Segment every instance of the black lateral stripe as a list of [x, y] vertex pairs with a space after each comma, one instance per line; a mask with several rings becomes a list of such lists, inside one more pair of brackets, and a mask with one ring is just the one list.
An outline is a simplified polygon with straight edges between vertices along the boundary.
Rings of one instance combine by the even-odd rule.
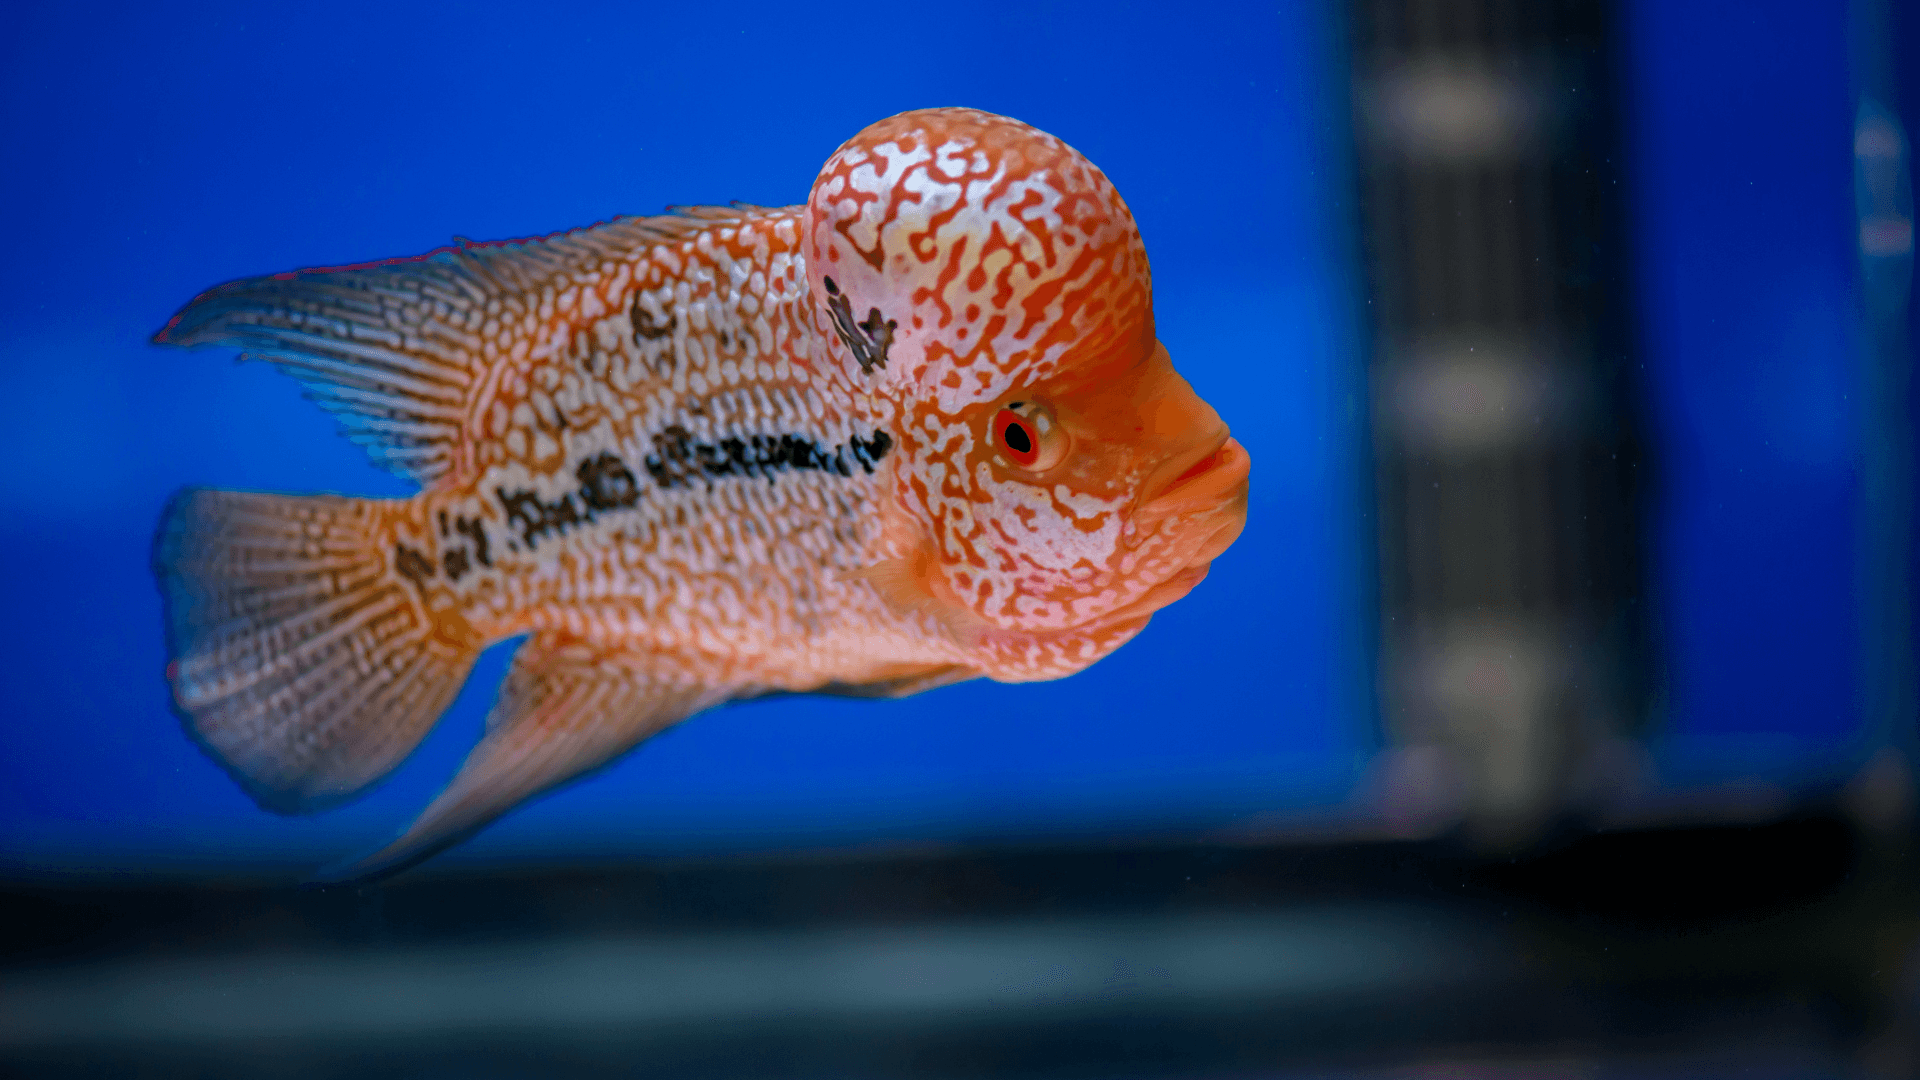
[[775, 473], [791, 470], [815, 470], [850, 477], [856, 467], [871, 475], [894, 445], [889, 433], [876, 430], [869, 439], [854, 435], [845, 443], [826, 448], [819, 441], [797, 434], [757, 435], [724, 438], [712, 443], [700, 442], [681, 425], [672, 425], [652, 436], [653, 452], [646, 457], [645, 469], [660, 488], [669, 489], [687, 486], [695, 481], [739, 477], [763, 477], [771, 481]]
[[[876, 430], [870, 437], [853, 436], [846, 442], [826, 449], [819, 441], [795, 434], [730, 437], [711, 444], [698, 441], [683, 427], [674, 424], [653, 436], [654, 453], [645, 458], [644, 469], [660, 489], [673, 489], [730, 477], [762, 477], [771, 482], [777, 473], [790, 470], [813, 470], [851, 477], [856, 467], [871, 475], [895, 444], [888, 432]], [[509, 528], [517, 530], [519, 542], [531, 550], [544, 538], [596, 520], [597, 515], [636, 507], [642, 495], [637, 477], [618, 456], [604, 452], [580, 462], [574, 473], [581, 486], [550, 501], [532, 490], [495, 489]], [[470, 558], [483, 566], [492, 566], [486, 533], [479, 523], [455, 517], [451, 529], [474, 543]], [[471, 566], [464, 547], [458, 560], [446, 566], [455, 580]], [[430, 577], [434, 566], [417, 555], [416, 562], [405, 566]]]

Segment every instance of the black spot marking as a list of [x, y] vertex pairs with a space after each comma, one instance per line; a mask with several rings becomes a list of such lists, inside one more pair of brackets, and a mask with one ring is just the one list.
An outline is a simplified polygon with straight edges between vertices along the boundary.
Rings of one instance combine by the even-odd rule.
[[795, 434], [757, 435], [724, 438], [715, 443], [699, 442], [686, 428], [673, 424], [652, 436], [653, 452], [646, 459], [645, 468], [656, 484], [667, 489], [687, 486], [697, 480], [709, 481], [732, 477], [763, 477], [771, 483], [776, 473], [789, 470], [812, 470], [851, 476], [856, 465], [870, 475], [894, 444], [885, 431], [876, 431], [869, 440], [855, 436], [846, 443], [828, 449], [816, 440]]
[[857, 325], [873, 344], [876, 364], [884, 368], [888, 349], [892, 342], [894, 332], [897, 328], [897, 321], [884, 318], [878, 308], [870, 308], [867, 320]]
[[865, 322], [855, 322], [850, 301], [829, 277], [824, 280], [829, 296], [827, 306], [837, 334], [860, 363], [863, 373], [870, 373], [875, 366], [885, 369], [888, 350], [894, 339], [897, 322], [883, 317], [878, 308], [871, 308]]
[[611, 453], [603, 452], [595, 457], [581, 461], [576, 473], [581, 484], [580, 497], [590, 511], [604, 511], [633, 507], [640, 496], [636, 478], [621, 460]]
[[422, 553], [401, 543], [396, 543], [395, 568], [400, 575], [420, 585], [436, 574], [435, 565]]
[[482, 567], [492, 567], [488, 540], [483, 524], [479, 521], [457, 516], [454, 520], [454, 529], [471, 539], [474, 545], [474, 558]]
[[552, 532], [563, 532], [566, 528], [591, 520], [590, 516], [583, 517], [570, 492], [554, 502], [544, 502], [536, 493], [526, 490], [511, 492], [496, 488], [496, 494], [506, 512], [508, 524], [520, 527], [522, 541], [530, 548], [534, 547], [539, 539]]
[[870, 440], [863, 440], [856, 436], [849, 439], [849, 445], [856, 459], [869, 475], [874, 471], [873, 467], [883, 459], [893, 446], [893, 441], [888, 433], [883, 430], [876, 430]]
[[680, 425], [671, 425], [652, 436], [653, 453], [645, 459], [645, 467], [658, 486], [671, 487], [685, 483], [684, 475], [688, 470], [687, 463], [691, 461], [693, 440], [690, 432]]
[[[582, 484], [578, 491], [564, 494], [556, 501], [546, 501], [533, 491], [496, 489], [496, 495], [506, 513], [508, 525], [519, 529], [521, 542], [531, 549], [549, 533], [564, 533], [567, 528], [594, 522], [596, 514], [631, 508], [638, 502], [641, 493], [635, 474], [615, 454], [604, 452], [581, 462], [574, 473]], [[479, 523], [456, 518], [456, 528], [476, 540], [476, 557], [482, 565], [491, 565], [484, 530]], [[509, 540], [509, 549], [517, 551], [519, 547]]]
[[470, 560], [468, 550], [464, 547], [450, 547], [443, 553], [442, 562], [445, 570], [450, 580], [456, 581], [470, 569]]
[[634, 342], [637, 346], [644, 341], [655, 340], [670, 335], [677, 328], [677, 315], [669, 314], [665, 323], [657, 323], [642, 306], [637, 292], [630, 311]]

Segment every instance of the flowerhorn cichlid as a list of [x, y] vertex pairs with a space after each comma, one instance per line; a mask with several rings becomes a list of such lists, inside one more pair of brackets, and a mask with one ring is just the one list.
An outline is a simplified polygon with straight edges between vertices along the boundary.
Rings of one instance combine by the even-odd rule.
[[190, 302], [154, 339], [160, 345], [233, 347], [290, 373], [379, 463], [421, 483], [420, 494], [400, 500], [185, 490], [166, 509], [155, 547], [171, 657], [166, 674], [189, 733], [268, 810], [306, 814], [358, 796], [394, 769], [437, 721], [488, 644], [525, 634], [478, 745], [443, 793], [390, 845], [322, 874], [337, 881], [389, 874], [460, 841], [518, 804], [606, 763], [672, 723], [727, 701], [782, 691], [894, 697], [981, 676], [1012, 683], [1069, 676], [1110, 653], [1197, 584], [1244, 527], [1250, 458], [1156, 342], [1147, 256], [1131, 214], [1104, 174], [1060, 140], [1008, 118], [962, 108], [905, 112], [867, 128], [831, 155], [803, 206], [693, 208], [530, 240], [459, 244], [420, 257], [270, 275], [217, 286]]

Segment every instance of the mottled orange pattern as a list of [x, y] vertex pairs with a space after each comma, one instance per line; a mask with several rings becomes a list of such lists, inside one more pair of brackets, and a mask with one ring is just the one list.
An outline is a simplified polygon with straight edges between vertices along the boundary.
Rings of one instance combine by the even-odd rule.
[[828, 159], [805, 206], [710, 208], [611, 223], [535, 241], [462, 245], [419, 257], [236, 281], [197, 297], [155, 339], [167, 345], [224, 344], [280, 364], [379, 461], [422, 482], [407, 501], [187, 491], [168, 509], [155, 558], [168, 608], [173, 692], [191, 733], [268, 808], [303, 813], [353, 797], [395, 767], [439, 717], [485, 644], [526, 633], [484, 737], [452, 784], [393, 845], [334, 873], [354, 878], [401, 868], [459, 840], [524, 799], [600, 765], [665, 726], [722, 701], [774, 691], [899, 695], [980, 675], [1006, 681], [1056, 678], [1082, 669], [1138, 633], [1153, 612], [1190, 591], [1243, 526], [1248, 458], [1154, 340], [1147, 258], [1130, 214], [1103, 174], [1059, 140], [1007, 118], [960, 108], [909, 112], [872, 125]]

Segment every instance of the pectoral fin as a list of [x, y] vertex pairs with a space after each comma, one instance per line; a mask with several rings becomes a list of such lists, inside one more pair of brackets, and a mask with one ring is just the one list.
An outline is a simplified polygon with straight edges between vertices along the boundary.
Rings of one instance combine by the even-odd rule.
[[929, 615], [945, 628], [957, 642], [967, 643], [975, 641], [990, 627], [954, 598], [935, 573], [930, 556], [923, 550], [909, 556], [882, 560], [862, 568], [843, 572], [843, 580], [864, 582], [886, 603], [898, 613], [909, 616]]
[[730, 692], [679, 675], [653, 656], [611, 652], [568, 638], [536, 636], [520, 648], [482, 738], [452, 782], [401, 836], [373, 855], [323, 869], [315, 879], [324, 882], [360, 881], [393, 874], [463, 840], [515, 806], [609, 762], [669, 725], [732, 696]]

